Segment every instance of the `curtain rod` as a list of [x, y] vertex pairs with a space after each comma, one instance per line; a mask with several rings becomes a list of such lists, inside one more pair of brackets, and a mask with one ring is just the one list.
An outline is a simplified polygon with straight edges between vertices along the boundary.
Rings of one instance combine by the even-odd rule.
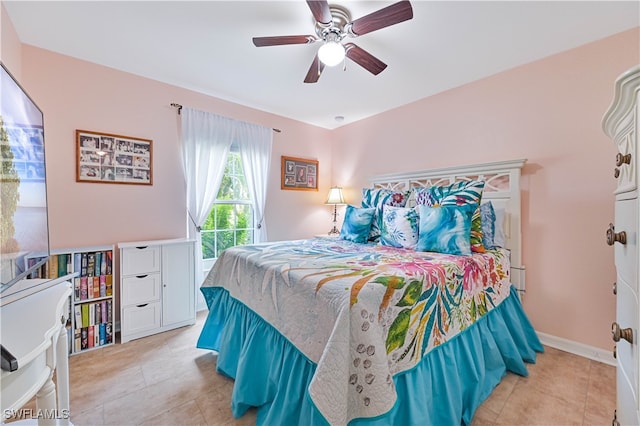
[[[170, 106], [178, 109], [178, 114], [182, 113], [181, 112], [181, 110], [183, 106], [180, 104], [175, 103], [171, 103]], [[281, 133], [281, 130], [276, 128], [271, 129], [275, 132], [280, 133]]]

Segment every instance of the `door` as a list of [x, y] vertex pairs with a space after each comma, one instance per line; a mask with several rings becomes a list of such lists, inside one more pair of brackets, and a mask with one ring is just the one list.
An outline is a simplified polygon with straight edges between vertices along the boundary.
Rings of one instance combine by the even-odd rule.
[[168, 244], [162, 246], [162, 323], [163, 327], [182, 322], [194, 320], [195, 316], [194, 253], [194, 246], [193, 242], [186, 242], [184, 243]]

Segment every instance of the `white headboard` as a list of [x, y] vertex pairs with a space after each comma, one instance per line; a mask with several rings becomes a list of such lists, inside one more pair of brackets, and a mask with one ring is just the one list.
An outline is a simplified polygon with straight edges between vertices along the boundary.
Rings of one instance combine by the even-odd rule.
[[[474, 180], [484, 180], [485, 184], [482, 197], [482, 202], [491, 201], [498, 208], [505, 207], [505, 225], [506, 247], [511, 251], [511, 281], [522, 295], [525, 290], [525, 268], [522, 264], [520, 180], [521, 170], [527, 159], [516, 160], [488, 163], [458, 167], [451, 167], [413, 172], [381, 175], [370, 179], [373, 187], [400, 190], [451, 184], [456, 182]], [[413, 204], [413, 197], [409, 198], [409, 205]]]

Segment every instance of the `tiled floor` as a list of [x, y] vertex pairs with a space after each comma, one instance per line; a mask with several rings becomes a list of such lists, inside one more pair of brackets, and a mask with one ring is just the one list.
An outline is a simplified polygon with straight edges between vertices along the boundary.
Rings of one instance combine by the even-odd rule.
[[[195, 344], [206, 313], [201, 313], [195, 326], [178, 329], [122, 345], [116, 345], [70, 357], [71, 419], [74, 425], [131, 425], [135, 424], [158, 425], [249, 425], [255, 423], [255, 411], [251, 411], [241, 419], [233, 419], [230, 410], [232, 381], [215, 372], [216, 358], [213, 353], [195, 348]], [[472, 425], [607, 425], [611, 423], [615, 402], [615, 368], [610, 366], [546, 347], [546, 352], [539, 355], [536, 365], [529, 365], [529, 378], [508, 374], [476, 413]]]

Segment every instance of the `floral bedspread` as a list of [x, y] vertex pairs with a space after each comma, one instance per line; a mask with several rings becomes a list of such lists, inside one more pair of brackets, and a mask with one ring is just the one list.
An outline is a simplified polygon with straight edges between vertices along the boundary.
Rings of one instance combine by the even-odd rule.
[[306, 240], [268, 243], [236, 247], [223, 251], [202, 286], [220, 286], [272, 325], [317, 366], [309, 391], [314, 404], [331, 424], [345, 424], [354, 418], [378, 416], [391, 409], [397, 398], [392, 377], [415, 366], [429, 351], [467, 328], [509, 296], [510, 288], [508, 251], [499, 249], [467, 256], [458, 256], [401, 249], [378, 245], [357, 244], [338, 239], [317, 238]]

